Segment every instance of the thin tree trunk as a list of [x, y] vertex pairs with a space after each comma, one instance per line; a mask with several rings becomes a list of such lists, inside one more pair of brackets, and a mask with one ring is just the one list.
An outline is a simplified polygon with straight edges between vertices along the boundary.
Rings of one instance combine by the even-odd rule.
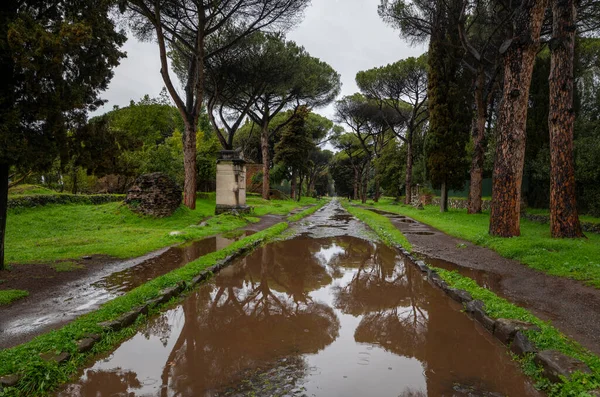
[[0, 164], [0, 270], [5, 270], [5, 257], [4, 253], [5, 247], [4, 243], [5, 241], [6, 226], [7, 216], [8, 194], [9, 164]]
[[448, 191], [446, 183], [442, 183], [441, 188], [440, 213], [441, 212], [447, 212], [448, 210]]
[[410, 136], [407, 143], [407, 156], [405, 184], [406, 195], [405, 200], [405, 204], [410, 205], [412, 201], [412, 184], [413, 162], [413, 156], [412, 139]]
[[375, 177], [375, 190], [374, 201], [376, 204], [379, 200], [380, 196], [380, 176], [378, 172], [377, 175]]
[[473, 122], [472, 135], [474, 149], [470, 174], [470, 185], [468, 207], [467, 214], [474, 214], [482, 212], [482, 190], [485, 144], [485, 126], [487, 118], [486, 109], [487, 104], [485, 103], [484, 96], [485, 72], [483, 67], [479, 67], [477, 86], [475, 91], [476, 117]]
[[196, 208], [196, 193], [197, 179], [196, 156], [196, 129], [194, 125], [187, 123], [183, 137], [184, 165], [184, 204], [192, 210]]
[[299, 202], [302, 196], [302, 189], [304, 181], [304, 176], [301, 172], [299, 179], [298, 189], [297, 200]]
[[78, 178], [77, 167], [73, 166], [72, 169], [72, 188], [71, 193], [73, 194], [77, 194], [78, 188]]
[[524, 0], [515, 18], [514, 27], [516, 36], [512, 40], [504, 56], [504, 83], [502, 101], [499, 111], [498, 134], [495, 163], [493, 177], [493, 189], [489, 233], [494, 236], [509, 237], [520, 235], [520, 216], [521, 188], [525, 153], [526, 125], [529, 91], [534, 62], [539, 44], [540, 33], [547, 2], [543, 0]]
[[296, 195], [297, 181], [297, 176], [296, 174], [297, 172], [295, 167], [292, 168], [291, 185], [291, 189], [290, 196], [292, 200], [295, 199]]
[[359, 173], [357, 168], [355, 166], [354, 171], [354, 178], [353, 191], [353, 200], [357, 200], [358, 199], [359, 189]]
[[574, 0], [552, 0], [553, 32], [550, 46], [551, 52], [551, 67], [549, 79], [550, 105], [549, 121], [551, 160], [550, 224], [552, 237], [559, 238], [571, 238], [583, 236], [578, 216], [576, 197], [576, 186], [573, 153], [573, 130], [575, 117], [573, 106], [574, 80], [573, 71], [575, 36], [575, 25], [576, 11]]
[[367, 187], [368, 183], [369, 167], [370, 166], [366, 165], [364, 170], [363, 171], [362, 183], [361, 196], [361, 201], [364, 205], [365, 204], [367, 200]]
[[269, 161], [270, 163], [269, 154], [269, 139], [268, 122], [263, 125], [261, 136], [261, 150], [263, 161], [263, 177], [262, 196], [264, 200], [269, 200], [270, 182], [270, 178]]

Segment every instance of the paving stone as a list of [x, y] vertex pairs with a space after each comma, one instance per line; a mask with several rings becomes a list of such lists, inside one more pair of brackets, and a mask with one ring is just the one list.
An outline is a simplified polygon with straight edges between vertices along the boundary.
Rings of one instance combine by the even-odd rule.
[[517, 331], [533, 330], [540, 331], [539, 327], [527, 322], [513, 319], [497, 319], [495, 325], [494, 334], [502, 343], [509, 344], [511, 343]]
[[71, 355], [67, 352], [62, 352], [57, 354], [53, 352], [49, 352], [45, 353], [39, 354], [43, 361], [53, 361], [59, 364], [65, 362], [70, 359]]
[[517, 331], [514, 336], [513, 341], [511, 345], [511, 351], [518, 356], [522, 356], [529, 353], [534, 353], [538, 351], [535, 346], [521, 331]]
[[575, 372], [578, 371], [585, 373], [591, 373], [590, 369], [584, 362], [568, 356], [556, 350], [543, 350], [545, 351], [538, 352], [534, 358], [534, 361], [543, 368], [543, 375], [553, 382], [557, 383], [562, 381], [561, 376], [568, 378]]
[[77, 347], [79, 353], [84, 353], [90, 351], [97, 341], [91, 338], [85, 338], [80, 340], [79, 339], [76, 343]]
[[415, 261], [416, 264], [422, 272], [428, 272], [429, 268], [424, 261]]
[[5, 375], [0, 377], [0, 386], [5, 387], [12, 387], [16, 385], [20, 380], [22, 376], [15, 374], [11, 374], [9, 375]]
[[458, 289], [453, 288], [449, 288], [447, 291], [448, 295], [454, 300], [460, 303], [467, 303], [473, 300], [473, 299], [470, 293], [466, 291]]

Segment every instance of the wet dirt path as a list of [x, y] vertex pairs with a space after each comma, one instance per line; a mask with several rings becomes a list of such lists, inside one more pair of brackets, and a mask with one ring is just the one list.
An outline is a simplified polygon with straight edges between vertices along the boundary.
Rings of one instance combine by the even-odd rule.
[[415, 251], [433, 265], [450, 270], [456, 270], [463, 275], [472, 278], [485, 287], [514, 303], [527, 309], [543, 320], [550, 320], [558, 329], [596, 354], [600, 354], [600, 290], [586, 286], [578, 281], [549, 275], [530, 268], [517, 261], [502, 257], [494, 251], [448, 235], [430, 226], [396, 214], [375, 210], [373, 211], [389, 217], [391, 221], [407, 238]]
[[296, 236], [260, 248], [228, 267], [174, 308], [151, 319], [139, 333], [123, 343], [111, 354], [101, 358], [82, 371], [77, 381], [64, 387], [57, 396], [323, 396], [454, 396], [458, 397], [541, 396], [509, 357], [506, 349], [461, 311], [461, 307], [439, 290], [429, 285], [421, 273], [394, 250], [382, 244], [358, 221], [333, 202], [295, 226]]
[[[286, 216], [274, 215], [265, 215], [256, 223], [248, 225], [240, 229], [244, 233], [238, 236], [227, 238], [220, 235], [205, 238], [178, 246], [165, 248], [140, 257], [127, 260], [119, 260], [103, 257], [94, 257], [82, 263], [86, 263], [85, 271], [76, 270], [68, 273], [56, 273], [45, 265], [36, 283], [40, 287], [32, 289], [25, 286], [11, 285], [11, 288], [30, 290], [30, 296], [0, 309], [0, 349], [8, 348], [28, 341], [36, 336], [61, 327], [79, 316], [97, 309], [100, 305], [137, 287], [148, 281], [165, 274], [205, 255], [224, 248], [243, 237], [262, 230], [285, 220]], [[41, 265], [24, 265], [23, 269], [17, 271], [35, 271]], [[298, 208], [291, 213], [301, 212], [304, 208]]]

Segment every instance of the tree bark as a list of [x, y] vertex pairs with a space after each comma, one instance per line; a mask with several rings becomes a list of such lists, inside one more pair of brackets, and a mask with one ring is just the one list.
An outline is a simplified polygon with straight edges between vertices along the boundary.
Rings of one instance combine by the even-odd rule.
[[405, 184], [406, 195], [405, 200], [405, 204], [410, 205], [412, 201], [412, 184], [413, 162], [413, 157], [412, 138], [411, 136], [407, 143], [407, 158]]
[[291, 199], [295, 199], [296, 195], [297, 181], [296, 168], [294, 167], [292, 168], [291, 183], [291, 190], [290, 195]]
[[482, 188], [485, 146], [485, 126], [487, 118], [487, 105], [484, 100], [485, 70], [481, 66], [478, 71], [477, 86], [475, 91], [476, 117], [473, 123], [472, 132], [472, 136], [474, 147], [472, 162], [470, 173], [470, 185], [468, 207], [467, 214], [476, 214], [482, 212]]
[[72, 169], [72, 186], [71, 193], [75, 195], [76, 193], [77, 195], [78, 187], [78, 176], [77, 167], [73, 166]]
[[441, 212], [447, 212], [448, 210], [448, 191], [446, 183], [442, 183], [441, 188], [440, 213]]
[[363, 171], [362, 179], [361, 200], [362, 204], [365, 204], [367, 200], [367, 189], [368, 181], [369, 169], [368, 164]]
[[499, 111], [498, 134], [495, 163], [493, 177], [493, 192], [489, 231], [490, 235], [505, 237], [520, 236], [520, 216], [521, 188], [525, 153], [526, 125], [529, 92], [533, 67], [539, 43], [540, 33], [547, 2], [543, 0], [523, 0], [514, 20], [514, 29], [515, 35], [509, 45], [504, 56], [504, 83], [502, 100]]
[[354, 168], [354, 175], [353, 194], [353, 200], [357, 200], [358, 199], [359, 191], [359, 173], [357, 168], [355, 166]]
[[573, 153], [573, 130], [575, 118], [573, 106], [574, 80], [573, 64], [574, 60], [575, 28], [576, 8], [573, 0], [552, 0], [553, 32], [550, 45], [551, 55], [551, 66], [549, 80], [550, 106], [549, 121], [551, 160], [550, 224], [552, 238], [567, 238], [584, 237], [578, 217], [576, 197], [576, 186]]
[[375, 187], [374, 202], [378, 203], [380, 196], [380, 176], [378, 172], [375, 176]]
[[9, 165], [7, 164], [0, 164], [0, 270], [5, 270], [5, 257], [4, 253], [5, 247], [5, 239], [6, 227], [7, 215], [8, 193]]
[[196, 127], [189, 123], [186, 124], [185, 133], [182, 138], [183, 139], [184, 163], [184, 204], [189, 208], [193, 210], [196, 208], [196, 192], [197, 180], [196, 157]]
[[269, 200], [270, 182], [270, 172], [269, 165], [270, 161], [269, 156], [269, 139], [268, 122], [266, 122], [262, 129], [261, 134], [261, 150], [263, 161], [263, 177], [262, 196], [264, 200]]

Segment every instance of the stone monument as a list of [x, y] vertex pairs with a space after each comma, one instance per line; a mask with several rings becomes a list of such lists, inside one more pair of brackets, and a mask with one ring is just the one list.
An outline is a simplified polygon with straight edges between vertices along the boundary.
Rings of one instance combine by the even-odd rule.
[[222, 213], [229, 212], [247, 213], [251, 210], [246, 204], [246, 171], [245, 162], [240, 154], [240, 151], [232, 150], [222, 150], [217, 161], [216, 188], [216, 208], [215, 212], [217, 215]]

